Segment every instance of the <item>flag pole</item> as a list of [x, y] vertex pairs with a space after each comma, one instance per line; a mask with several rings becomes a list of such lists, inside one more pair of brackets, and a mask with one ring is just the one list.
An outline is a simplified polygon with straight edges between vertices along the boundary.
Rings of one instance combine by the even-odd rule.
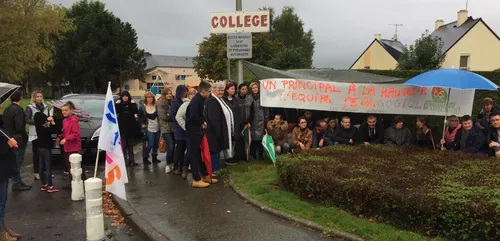
[[98, 147], [97, 150], [95, 165], [94, 174], [94, 178], [96, 178], [98, 166], [98, 162], [99, 158], [100, 150]]

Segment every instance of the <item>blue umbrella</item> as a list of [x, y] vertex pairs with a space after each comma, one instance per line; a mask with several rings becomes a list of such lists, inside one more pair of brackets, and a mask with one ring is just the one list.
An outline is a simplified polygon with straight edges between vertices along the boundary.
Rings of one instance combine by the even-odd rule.
[[421, 74], [412, 78], [403, 84], [425, 87], [435, 87], [448, 88], [448, 92], [446, 104], [445, 119], [445, 125], [443, 128], [443, 139], [446, 126], [446, 119], [448, 112], [448, 106], [451, 93], [451, 89], [468, 90], [474, 89], [475, 90], [497, 90], [499, 86], [482, 76], [472, 72], [452, 68], [446, 69], [440, 69], [427, 72]]

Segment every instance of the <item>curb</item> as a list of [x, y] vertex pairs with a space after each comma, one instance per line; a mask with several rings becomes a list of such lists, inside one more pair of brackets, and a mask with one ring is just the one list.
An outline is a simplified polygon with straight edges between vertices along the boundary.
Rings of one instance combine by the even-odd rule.
[[321, 232], [324, 234], [326, 233], [336, 238], [340, 238], [344, 240], [353, 241], [365, 241], [365, 240], [354, 235], [338, 230], [328, 229], [321, 225], [302, 218], [296, 217], [281, 211], [271, 208], [252, 198], [247, 194], [243, 192], [240, 188], [237, 187], [231, 174], [228, 173], [229, 183], [232, 188], [241, 198], [246, 200], [253, 205], [266, 212], [274, 215], [286, 220], [295, 222], [310, 228]]
[[136, 231], [138, 232], [140, 236], [144, 237], [151, 241], [172, 241], [163, 235], [158, 231], [136, 212], [134, 208], [126, 201], [120, 199], [113, 195], [113, 201], [116, 205], [122, 214], [126, 219], [127, 223]]

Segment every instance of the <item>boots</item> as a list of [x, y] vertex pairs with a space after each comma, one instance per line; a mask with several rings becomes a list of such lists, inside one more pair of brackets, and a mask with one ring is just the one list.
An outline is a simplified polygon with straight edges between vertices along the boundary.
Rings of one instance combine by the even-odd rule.
[[218, 183], [218, 180], [213, 178], [211, 179], [210, 180], [209, 176], [206, 176], [202, 178], [202, 181], [206, 183], [209, 183], [214, 184]]
[[151, 160], [150, 162], [148, 157], [144, 157], [143, 160], [143, 164], [146, 165], [150, 165], [151, 164]]
[[11, 236], [10, 236], [8, 232], [0, 232], [0, 241], [17, 241], [18, 239]]
[[199, 188], [205, 188], [209, 186], [210, 184], [207, 183], [203, 181], [202, 180], [198, 181], [193, 180], [192, 185], [192, 187]]
[[178, 169], [177, 167], [174, 171], [174, 175], [181, 175], [181, 171], [180, 166]]
[[155, 163], [160, 163], [161, 161], [157, 159], [157, 157], [158, 156], [154, 155], [152, 157], [152, 162]]
[[188, 168], [187, 167], [183, 167], [182, 170], [181, 178], [184, 179], [188, 178], [187, 177], [188, 172]]

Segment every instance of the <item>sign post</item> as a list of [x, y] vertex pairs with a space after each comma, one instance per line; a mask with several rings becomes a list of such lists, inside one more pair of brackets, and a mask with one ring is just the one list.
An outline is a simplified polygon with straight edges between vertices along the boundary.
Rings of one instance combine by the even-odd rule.
[[[252, 58], [252, 38], [251, 34], [255, 32], [269, 32], [270, 26], [270, 14], [269, 10], [250, 12], [246, 12], [242, 11], [242, 0], [236, 0], [236, 12], [227, 12], [211, 13], [210, 20], [211, 18], [211, 33], [217, 34], [220, 33], [227, 33], [227, 51], [228, 65], [230, 65], [230, 59], [238, 59], [238, 84], [243, 83], [243, 64], [242, 59], [248, 59]], [[229, 72], [228, 75], [230, 77]]]

